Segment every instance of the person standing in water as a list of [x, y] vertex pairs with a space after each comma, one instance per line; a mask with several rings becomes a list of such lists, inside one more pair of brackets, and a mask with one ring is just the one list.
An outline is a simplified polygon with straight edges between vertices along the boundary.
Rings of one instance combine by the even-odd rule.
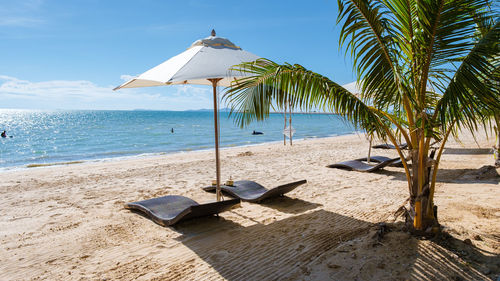
[[2, 139], [3, 138], [6, 138], [7, 137], [5, 129], [1, 134]]

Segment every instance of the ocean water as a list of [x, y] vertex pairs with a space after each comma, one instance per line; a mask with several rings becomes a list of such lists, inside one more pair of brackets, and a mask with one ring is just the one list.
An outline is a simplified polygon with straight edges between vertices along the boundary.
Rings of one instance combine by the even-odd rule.
[[[0, 131], [6, 130], [8, 138], [0, 138], [0, 166], [2, 170], [49, 164], [91, 160], [96, 161], [124, 157], [130, 157], [187, 151], [213, 149], [214, 141], [213, 112], [205, 111], [53, 111], [12, 110], [0, 110]], [[243, 129], [236, 125], [227, 112], [220, 112], [219, 116], [220, 130], [220, 144], [221, 148], [249, 145], [267, 142], [283, 141], [283, 133], [284, 119], [282, 114], [271, 114], [269, 119], [263, 122], [255, 122]], [[292, 125], [295, 129], [294, 140], [332, 136], [353, 133], [355, 130], [335, 115], [311, 114], [293, 114]], [[263, 132], [263, 135], [252, 135], [253, 130]]]

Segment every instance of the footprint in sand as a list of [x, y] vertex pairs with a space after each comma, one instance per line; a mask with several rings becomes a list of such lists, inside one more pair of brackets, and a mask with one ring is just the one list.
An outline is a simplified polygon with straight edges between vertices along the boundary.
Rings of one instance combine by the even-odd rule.
[[79, 257], [79, 259], [84, 260], [90, 257], [90, 255], [83, 255]]

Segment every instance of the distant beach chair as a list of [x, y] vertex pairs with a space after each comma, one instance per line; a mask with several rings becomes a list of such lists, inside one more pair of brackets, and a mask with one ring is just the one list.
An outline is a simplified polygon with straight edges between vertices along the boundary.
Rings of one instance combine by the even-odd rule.
[[[395, 149], [395, 146], [393, 144], [383, 143], [385, 144], [380, 144], [372, 146], [372, 148], [385, 149]], [[407, 148], [407, 144], [405, 143], [401, 144], [400, 143], [400, 147], [401, 149], [405, 149]]]
[[177, 195], [170, 195], [136, 202], [124, 204], [126, 209], [131, 209], [140, 211], [144, 213], [152, 219], [156, 223], [163, 226], [170, 226], [184, 220], [217, 214], [228, 210], [234, 206], [240, 203], [239, 199], [228, 200], [210, 203], [200, 204], [189, 198]]
[[[326, 167], [333, 168], [338, 168], [342, 169], [353, 170], [363, 172], [373, 172], [383, 168], [390, 165], [398, 165], [401, 161], [399, 157], [395, 158], [389, 158], [382, 156], [374, 156], [369, 159], [377, 164], [373, 165], [365, 163], [368, 158], [362, 158], [353, 160], [345, 161], [329, 165]], [[376, 160], [385, 160], [380, 162]]]
[[[291, 191], [297, 187], [307, 182], [306, 180], [302, 180], [282, 185], [276, 187], [271, 189], [267, 189], [263, 186], [253, 181], [244, 180], [240, 181], [235, 181], [233, 186], [221, 185], [221, 191], [233, 197], [238, 198], [244, 201], [253, 202], [259, 202], [265, 199], [283, 195]], [[211, 192], [215, 192], [216, 186], [209, 186], [202, 188], [204, 191]]]
[[[404, 167], [400, 158], [392, 158], [384, 156], [371, 156], [370, 158], [370, 162], [373, 162], [380, 163], [388, 161], [390, 162], [389, 166], [394, 167]], [[366, 157], [362, 158], [356, 159], [354, 160], [359, 161], [367, 162], [368, 158]], [[398, 161], [394, 161], [394, 159], [399, 159]]]

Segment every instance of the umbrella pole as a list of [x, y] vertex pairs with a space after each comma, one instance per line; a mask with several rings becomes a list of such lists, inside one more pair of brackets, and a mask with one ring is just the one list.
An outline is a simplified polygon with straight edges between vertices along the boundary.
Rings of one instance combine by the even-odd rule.
[[214, 121], [215, 135], [215, 139], [216, 173], [216, 199], [217, 201], [221, 201], [220, 178], [220, 170], [219, 147], [219, 139], [218, 116], [218, 108], [217, 103], [218, 105], [217, 96], [217, 83], [222, 79], [220, 78], [217, 78], [213, 79], [206, 79], [209, 80], [212, 84], [213, 88], [213, 92], [214, 114]]

